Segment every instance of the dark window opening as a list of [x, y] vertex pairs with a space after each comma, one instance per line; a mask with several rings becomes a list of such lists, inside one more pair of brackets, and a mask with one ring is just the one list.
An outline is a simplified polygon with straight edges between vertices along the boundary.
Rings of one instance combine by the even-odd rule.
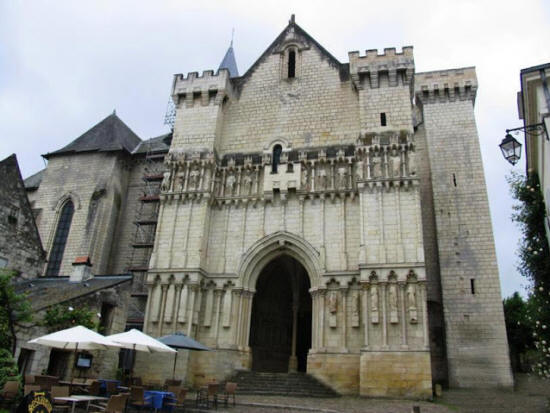
[[280, 163], [280, 158], [282, 151], [282, 146], [278, 144], [276, 145], [275, 145], [273, 149], [272, 164], [272, 173], [277, 173], [278, 164]]
[[101, 307], [100, 318], [99, 331], [104, 334], [108, 333], [111, 326], [114, 312], [114, 305], [104, 302]]
[[475, 294], [475, 279], [470, 279], [471, 294]]
[[457, 187], [456, 176], [453, 172], [453, 183], [455, 187]]
[[46, 276], [55, 276], [59, 275], [62, 260], [69, 232], [74, 211], [74, 206], [73, 202], [69, 200], [69, 201], [65, 203], [61, 212], [57, 228], [55, 234], [46, 272]]
[[380, 118], [381, 126], [387, 126], [387, 122], [386, 115], [385, 113], [380, 113]]
[[296, 57], [295, 52], [294, 50], [290, 50], [288, 56], [288, 78], [294, 78], [295, 76], [295, 69]]
[[293, 169], [293, 165], [292, 163], [288, 163], [287, 166], [287, 171], [285, 172], [289, 173], [293, 173], [294, 172]]
[[30, 370], [32, 359], [35, 352], [34, 350], [27, 349], [22, 347], [18, 358], [18, 369], [19, 373], [24, 375], [24, 374], [29, 372]]

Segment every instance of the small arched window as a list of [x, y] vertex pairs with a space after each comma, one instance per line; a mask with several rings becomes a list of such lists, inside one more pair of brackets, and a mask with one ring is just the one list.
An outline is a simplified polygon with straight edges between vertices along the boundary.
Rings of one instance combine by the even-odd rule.
[[272, 173], [277, 173], [277, 169], [279, 162], [280, 164], [280, 159], [282, 151], [282, 146], [278, 144], [276, 145], [275, 145], [273, 149], [272, 164]]
[[46, 276], [55, 276], [59, 275], [62, 260], [71, 224], [74, 211], [74, 203], [69, 199], [64, 205], [61, 211], [50, 254], [46, 271]]
[[293, 50], [289, 50], [288, 57], [288, 78], [295, 78], [296, 70], [296, 52]]

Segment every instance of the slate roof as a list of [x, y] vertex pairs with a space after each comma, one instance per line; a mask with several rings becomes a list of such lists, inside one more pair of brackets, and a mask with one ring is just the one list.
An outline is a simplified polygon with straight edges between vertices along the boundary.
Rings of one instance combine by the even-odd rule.
[[42, 155], [47, 159], [52, 156], [71, 153], [99, 151], [99, 152], [120, 151], [124, 151], [131, 153], [139, 144], [141, 140], [114, 112], [82, 135], [66, 146], [56, 151]]
[[151, 153], [156, 153], [167, 152], [169, 151], [172, 138], [172, 132], [166, 134], [143, 141], [132, 151], [132, 154], [144, 154], [148, 152]]
[[29, 190], [38, 189], [39, 186], [42, 180], [44, 172], [45, 172], [45, 168], [38, 172], [28, 177], [24, 180], [24, 183], [25, 189]]
[[111, 275], [107, 276], [97, 276], [85, 282], [77, 283], [69, 282], [69, 277], [47, 277], [21, 281], [15, 284], [16, 293], [26, 293], [33, 311], [39, 311], [56, 304], [67, 302], [71, 300], [91, 294], [104, 289], [112, 287], [125, 282], [130, 282], [132, 279], [132, 275]]
[[223, 68], [224, 68], [228, 69], [230, 73], [230, 77], [238, 77], [239, 75], [235, 57], [232, 42], [226, 53], [218, 69], [219, 70]]

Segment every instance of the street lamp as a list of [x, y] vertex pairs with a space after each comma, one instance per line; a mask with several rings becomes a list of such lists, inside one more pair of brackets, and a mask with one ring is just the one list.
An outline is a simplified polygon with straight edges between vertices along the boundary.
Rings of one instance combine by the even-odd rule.
[[539, 123], [511, 129], [506, 129], [506, 135], [499, 146], [505, 159], [514, 166], [518, 162], [521, 156], [521, 143], [516, 140], [512, 133], [516, 133], [522, 132], [534, 136], [539, 136], [546, 133], [546, 139], [549, 140], [544, 123]]
[[514, 166], [518, 162], [521, 156], [521, 145], [507, 130], [507, 134], [499, 146], [505, 159]]

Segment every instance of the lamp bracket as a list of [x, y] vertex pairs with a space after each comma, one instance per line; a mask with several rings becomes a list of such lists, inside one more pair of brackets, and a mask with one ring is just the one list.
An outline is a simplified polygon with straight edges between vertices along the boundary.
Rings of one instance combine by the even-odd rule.
[[544, 123], [538, 123], [536, 124], [526, 125], [526, 126], [509, 129], [506, 129], [506, 133], [511, 133], [517, 135], [520, 131], [527, 135], [534, 136], [540, 136], [544, 134], [546, 138], [546, 140], [550, 140], [546, 127]]

